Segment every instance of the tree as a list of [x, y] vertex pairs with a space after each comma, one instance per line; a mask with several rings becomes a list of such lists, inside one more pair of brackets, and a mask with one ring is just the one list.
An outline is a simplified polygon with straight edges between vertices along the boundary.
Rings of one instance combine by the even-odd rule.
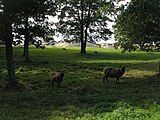
[[160, 59], [158, 64], [159, 66], [159, 77], [160, 75]]
[[12, 85], [15, 84], [17, 84], [17, 81], [15, 77], [15, 72], [14, 63], [13, 52], [12, 43], [13, 39], [12, 32], [12, 24], [15, 19], [14, 13], [14, 9], [16, 6], [15, 1], [11, 0], [1, 0], [0, 3], [1, 8], [0, 17], [1, 18], [0, 21], [0, 32], [1, 40], [4, 41], [5, 45], [6, 55], [7, 66], [8, 78], [8, 83]]
[[66, 1], [61, 1], [60, 10], [58, 13], [59, 15], [59, 22], [57, 25], [59, 33], [60, 32], [66, 37], [72, 39], [80, 39], [81, 45], [81, 53], [86, 53], [86, 43], [88, 39], [91, 41], [97, 41], [103, 39], [103, 40], [107, 40], [108, 38], [112, 33], [107, 27], [108, 23], [108, 21], [112, 21], [109, 16], [111, 14], [114, 7], [114, 3], [109, 0], [108, 1], [104, 0], [64, 0]]
[[[27, 11], [32, 13], [30, 14], [34, 14], [34, 10], [36, 10], [36, 18], [43, 18], [44, 13], [42, 16], [41, 12], [38, 14], [37, 10], [38, 11], [42, 11], [45, 13], [44, 9], [38, 8], [35, 6], [39, 4], [44, 5], [46, 9], [46, 3], [49, 7], [49, 0], [36, 0], [37, 4], [36, 4], [32, 7], [27, 8], [29, 9], [23, 8], [25, 6], [25, 2], [26, 2], [28, 1], [21, 0], [0, 0], [0, 38], [3, 43], [4, 41], [6, 52], [7, 69], [8, 75], [8, 84], [6, 84], [13, 87], [19, 82], [16, 80], [15, 73], [14, 62], [13, 53], [13, 49], [12, 45], [13, 41], [13, 26], [14, 24], [18, 24], [23, 21], [25, 25], [24, 25], [26, 29], [25, 33], [27, 38], [26, 38], [28, 41], [28, 34], [29, 36], [28, 27], [28, 21], [24, 18], [29, 18], [30, 13], [26, 14], [25, 10], [29, 10]], [[31, 0], [27, 0], [29, 1], [28, 2], [32, 2]], [[30, 7], [30, 4], [26, 4], [29, 5]], [[32, 3], [31, 5], [33, 5]], [[41, 4], [42, 3], [44, 4]]]
[[[20, 20], [17, 25], [21, 26], [21, 28], [24, 28], [23, 33], [25, 37], [24, 43], [24, 47], [23, 56], [24, 56], [26, 61], [28, 61], [30, 60], [29, 53], [29, 42], [31, 41], [32, 37], [30, 33], [34, 33], [32, 34], [37, 35], [38, 32], [39, 31], [35, 31], [35, 29], [41, 31], [41, 34], [38, 34], [39, 35], [43, 36], [43, 35], [45, 32], [43, 27], [45, 23], [44, 20], [46, 19], [46, 15], [50, 14], [54, 15], [54, 12], [51, 13], [50, 10], [54, 11], [55, 7], [52, 0], [20, 0], [17, 6], [18, 6], [18, 16], [20, 19]], [[34, 23], [29, 22], [29, 20], [31, 17], [34, 21]]]
[[[52, 30], [51, 26], [50, 28], [51, 23], [48, 23], [47, 21], [43, 21], [39, 22], [41, 21], [36, 22], [38, 21], [33, 21], [33, 19], [31, 20], [29, 20], [28, 24], [29, 23], [27, 28], [29, 32], [28, 41], [28, 45], [27, 47], [31, 44], [35, 46], [37, 47], [35, 48], [40, 48], [44, 49], [46, 47], [44, 46], [42, 41], [47, 41], [48, 37], [54, 34], [54, 30]], [[26, 30], [23, 24], [15, 24], [13, 25], [14, 39], [13, 44], [16, 45], [23, 43], [24, 40], [25, 42], [26, 35], [25, 37], [26, 33], [25, 34]], [[25, 55], [26, 57], [25, 52], [26, 54], [25, 49], [24, 49], [22, 57], [23, 55], [27, 61], [28, 59], [29, 61], [29, 53], [28, 54], [26, 58]], [[26, 47], [26, 44], [24, 44], [24, 48]], [[28, 53], [29, 51], [29, 49], [30, 48], [28, 48]]]
[[118, 45], [122, 47], [124, 50], [128, 50], [129, 51], [138, 49], [143, 50], [147, 50], [160, 49], [159, 42], [160, 44], [160, 1], [158, 0], [132, 0], [127, 7], [125, 7], [118, 16], [115, 27], [115, 38], [118, 42]]

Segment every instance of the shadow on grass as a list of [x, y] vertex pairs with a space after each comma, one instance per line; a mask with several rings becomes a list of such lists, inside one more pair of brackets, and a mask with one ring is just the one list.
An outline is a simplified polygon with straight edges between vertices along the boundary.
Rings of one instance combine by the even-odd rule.
[[74, 119], [85, 114], [89, 114], [94, 115], [108, 112], [112, 112], [119, 107], [123, 107], [118, 103], [122, 102], [126, 103], [130, 106], [134, 108], [139, 108], [147, 110], [155, 101], [158, 105], [160, 103], [159, 99], [160, 95], [160, 83], [159, 76], [153, 76], [149, 77], [140, 79], [127, 77], [121, 78], [120, 83], [117, 83], [113, 81], [104, 84], [99, 80], [90, 80], [88, 84], [86, 81], [81, 81], [80, 84], [75, 81], [64, 83], [62, 87], [58, 88], [51, 86], [48, 81], [44, 82], [34, 83], [30, 84], [26, 83], [26, 89], [20, 92], [13, 92], [5, 93], [1, 94], [0, 101], [1, 110], [0, 111], [0, 115], [5, 114], [2, 118], [9, 119], [13, 118], [17, 119], [48, 119], [51, 117], [59, 118], [57, 117], [67, 117], [71, 119]]
[[121, 63], [105, 62], [100, 62], [94, 63], [94, 62], [92, 63], [78, 62], [77, 66], [79, 66], [81, 68], [85, 69], [89, 69], [103, 71], [103, 68], [106, 67], [116, 67], [118, 68], [122, 66], [126, 66], [126, 70], [134, 70], [145, 71], [149, 71], [158, 72], [159, 65], [158, 64], [158, 63], [149, 62], [145, 62], [133, 63], [132, 62], [126, 63]]
[[136, 52], [130, 53], [122, 53], [114, 51], [108, 52], [107, 53], [107, 49], [106, 52], [100, 52], [97, 54], [93, 53], [83, 54], [84, 55], [75, 54], [75, 56], [80, 56], [84, 59], [83, 60], [87, 59], [85, 60], [94, 60], [92, 59], [101, 60], [139, 60], [146, 61], [155, 59], [159, 59], [159, 57], [160, 59], [159, 54], [153, 53], [141, 52], [137, 53], [139, 52], [134, 53]]

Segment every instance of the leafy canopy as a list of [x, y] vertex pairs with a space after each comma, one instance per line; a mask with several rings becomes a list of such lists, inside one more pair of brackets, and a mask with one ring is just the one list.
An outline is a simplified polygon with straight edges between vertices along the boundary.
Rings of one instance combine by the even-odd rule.
[[125, 50], [130, 50], [128, 51], [139, 49], [139, 48], [142, 50], [148, 50], [159, 49], [160, 35], [160, 1], [158, 0], [132, 0], [130, 4], [124, 9], [118, 17], [115, 27], [115, 37], [118, 42], [118, 45], [122, 47]]
[[108, 21], [112, 21], [112, 20], [109, 16], [112, 12], [114, 8], [114, 5], [112, 1], [108, 0], [65, 0], [66, 1], [62, 1], [60, 6], [59, 9], [60, 9], [59, 14], [59, 18], [60, 22], [57, 24], [58, 28], [58, 31], [64, 34], [65, 37], [72, 39], [76, 39], [80, 38], [80, 36], [82, 33], [85, 37], [88, 36], [90, 41], [93, 41], [102, 39], [106, 40], [112, 33], [108, 28], [107, 25], [108, 25]]

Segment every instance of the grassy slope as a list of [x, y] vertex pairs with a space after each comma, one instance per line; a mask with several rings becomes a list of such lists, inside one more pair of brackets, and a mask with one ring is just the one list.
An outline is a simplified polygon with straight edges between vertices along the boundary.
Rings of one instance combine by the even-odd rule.
[[[158, 76], [155, 76], [158, 70], [158, 61], [160, 54], [155, 52], [153, 53], [137, 52], [120, 54], [120, 51], [96, 48], [88, 48], [88, 54], [84, 55], [79, 54], [79, 48], [67, 48], [67, 50], [63, 50], [60, 48], [47, 48], [44, 50], [32, 48], [30, 49], [31, 57], [33, 61], [32, 63], [24, 63], [20, 56], [22, 52], [22, 48], [14, 48], [15, 55], [16, 73], [19, 81], [25, 85], [25, 89], [23, 91], [15, 92], [8, 92], [0, 93], [0, 120], [51, 120], [76, 119], [89, 120], [94, 119], [105, 120], [127, 120], [131, 119], [136, 120], [145, 120], [149, 119], [156, 120], [160, 119], [160, 82]], [[102, 69], [106, 66], [111, 66], [118, 67], [122, 65], [127, 65], [127, 70], [125, 76], [120, 81], [120, 83], [116, 83], [114, 79], [111, 79], [111, 82], [104, 84], [102, 82], [102, 75], [103, 77]], [[50, 71], [56, 71], [62, 69], [66, 69], [65, 80], [61, 87], [57, 88], [50, 85], [49, 78]], [[6, 74], [4, 52], [4, 48], [0, 48], [0, 89], [2, 89], [4, 82], [3, 78]], [[94, 53], [95, 49], [99, 53]], [[50, 62], [47, 65], [45, 61]]]

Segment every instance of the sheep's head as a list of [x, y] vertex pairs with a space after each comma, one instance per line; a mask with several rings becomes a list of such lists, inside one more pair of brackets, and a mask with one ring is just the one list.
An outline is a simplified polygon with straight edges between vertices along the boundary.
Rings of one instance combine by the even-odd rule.
[[60, 72], [60, 76], [63, 77], [64, 77], [64, 74], [65, 70], [63, 70]]
[[125, 71], [126, 66], [122, 66], [121, 69], [124, 73]]

